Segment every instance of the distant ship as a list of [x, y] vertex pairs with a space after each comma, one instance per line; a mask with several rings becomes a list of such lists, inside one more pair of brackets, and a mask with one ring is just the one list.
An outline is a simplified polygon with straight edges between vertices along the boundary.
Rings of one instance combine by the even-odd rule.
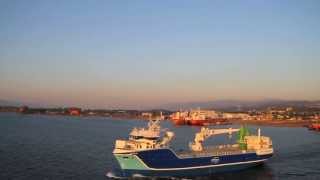
[[309, 130], [320, 131], [320, 123], [312, 123], [314, 124], [310, 124], [308, 127]]
[[216, 112], [212, 110], [200, 110], [200, 108], [196, 109], [198, 110], [184, 111], [180, 111], [176, 112], [171, 115], [171, 119], [175, 125], [187, 125], [200, 126], [209, 125], [224, 124], [228, 124], [228, 123], [227, 119], [223, 118]]
[[[131, 132], [128, 140], [116, 140], [113, 153], [119, 164], [125, 177], [145, 176], [158, 177], [188, 177], [201, 176], [224, 172], [235, 171], [255, 166], [263, 163], [273, 155], [273, 150], [271, 138], [265, 136], [261, 136], [258, 128], [258, 135], [249, 135], [247, 128], [243, 127], [239, 129], [228, 128], [226, 129], [217, 129], [201, 128], [200, 132], [196, 133], [194, 141], [189, 144], [189, 150], [183, 151], [175, 151], [170, 148], [170, 143], [174, 136], [173, 132], [161, 129], [159, 122], [160, 121], [149, 121], [147, 128], [134, 128]], [[211, 136], [222, 134], [231, 134], [238, 131], [238, 138], [237, 143], [233, 144], [205, 147], [201, 144]]]
[[187, 111], [180, 111], [182, 110], [179, 111], [174, 113], [170, 115], [170, 118], [175, 125], [185, 125], [186, 123], [186, 119], [188, 118], [189, 114], [189, 112]]

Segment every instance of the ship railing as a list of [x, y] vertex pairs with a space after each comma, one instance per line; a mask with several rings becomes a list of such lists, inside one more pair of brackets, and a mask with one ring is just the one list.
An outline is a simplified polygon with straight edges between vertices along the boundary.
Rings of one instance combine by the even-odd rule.
[[[191, 151], [193, 150], [185, 151], [181, 151], [177, 153], [179, 157], [183, 158], [198, 157], [216, 156], [231, 155], [243, 153], [244, 151], [239, 148], [239, 146], [233, 145], [222, 145], [218, 146], [213, 146], [205, 147], [204, 150], [200, 151]], [[255, 152], [252, 150], [247, 150], [244, 152]]]

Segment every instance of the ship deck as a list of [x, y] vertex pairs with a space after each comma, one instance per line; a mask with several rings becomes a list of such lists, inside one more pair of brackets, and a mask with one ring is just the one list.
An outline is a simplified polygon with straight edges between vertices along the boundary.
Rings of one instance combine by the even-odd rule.
[[180, 151], [176, 153], [180, 158], [204, 157], [213, 156], [214, 156], [233, 155], [247, 153], [255, 153], [255, 151], [253, 150], [248, 150], [244, 151], [239, 148], [239, 146], [231, 145], [225, 145], [221, 146], [215, 146], [205, 147], [204, 150], [200, 151], [192, 151], [190, 150]]

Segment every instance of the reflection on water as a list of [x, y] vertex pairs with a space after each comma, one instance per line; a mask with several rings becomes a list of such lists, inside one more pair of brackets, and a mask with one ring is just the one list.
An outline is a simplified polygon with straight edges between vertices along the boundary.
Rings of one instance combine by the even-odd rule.
[[[117, 177], [121, 172], [117, 163], [112, 154], [114, 139], [121, 138], [127, 138], [128, 134], [132, 127], [137, 126], [144, 126], [146, 122], [130, 120], [117, 120], [95, 117], [76, 117], [54, 116], [30, 115], [20, 115], [8, 113], [0, 113], [0, 179], [105, 179], [109, 177]], [[309, 131], [303, 128], [294, 128], [262, 127], [262, 133], [272, 137], [275, 151], [275, 155], [264, 165], [242, 171], [230, 173], [220, 174], [208, 177], [199, 177], [195, 179], [216, 179], [221, 180], [236, 179], [252, 179], [259, 180], [282, 179], [320, 179], [320, 133]], [[186, 126], [176, 127], [169, 122], [163, 122], [162, 126], [175, 132], [176, 137], [172, 143], [174, 149], [187, 148], [189, 142], [193, 140], [195, 132], [199, 131], [199, 127], [190, 127]], [[230, 139], [226, 135], [211, 137], [206, 144], [233, 143], [236, 137]], [[251, 132], [255, 132], [258, 126], [249, 126]]]

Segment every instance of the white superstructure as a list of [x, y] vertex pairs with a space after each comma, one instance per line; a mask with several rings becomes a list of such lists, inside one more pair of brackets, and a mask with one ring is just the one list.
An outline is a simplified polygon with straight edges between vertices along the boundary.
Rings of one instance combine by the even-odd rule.
[[166, 131], [161, 139], [160, 133], [161, 135], [161, 128], [159, 124], [161, 122], [158, 120], [150, 120], [147, 128], [134, 128], [131, 132], [129, 138], [129, 140], [116, 140], [115, 147], [113, 153], [125, 153], [138, 151], [150, 149], [160, 148], [167, 147], [174, 136], [174, 133], [170, 131]]

